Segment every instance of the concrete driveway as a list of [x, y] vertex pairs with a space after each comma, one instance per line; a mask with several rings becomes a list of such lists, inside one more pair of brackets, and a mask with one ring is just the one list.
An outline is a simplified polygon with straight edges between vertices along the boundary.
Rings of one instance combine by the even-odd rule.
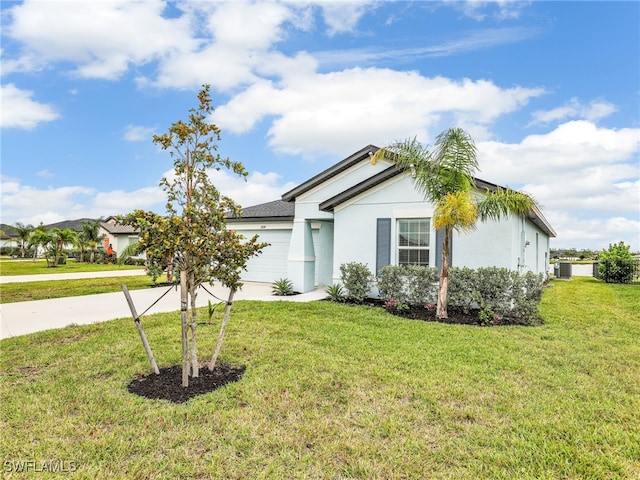
[[[125, 317], [132, 317], [123, 292], [3, 304], [0, 305], [0, 338], [4, 339], [45, 330], [60, 328], [74, 324], [78, 325], [95, 323]], [[142, 315], [144, 311], [166, 292], [165, 296], [145, 314], [178, 311], [180, 303], [179, 290], [174, 287], [158, 287], [142, 290], [130, 291], [138, 315]], [[272, 284], [247, 282], [236, 294], [234, 300], [286, 301], [303, 302], [323, 299], [327, 296], [323, 288], [308, 293], [286, 297], [279, 297], [271, 295]], [[220, 301], [201, 288], [197, 297], [197, 306], [206, 306], [210, 299], [213, 303]], [[208, 284], [206, 289], [220, 299], [227, 299], [229, 290], [217, 285], [211, 288]], [[57, 280], [76, 278], [89, 278], [84, 274], [54, 274]], [[29, 281], [50, 280], [48, 275], [30, 275]], [[112, 272], [94, 272], [90, 277], [114, 276]], [[4, 277], [4, 283], [8, 283], [7, 279], [20, 277]]]

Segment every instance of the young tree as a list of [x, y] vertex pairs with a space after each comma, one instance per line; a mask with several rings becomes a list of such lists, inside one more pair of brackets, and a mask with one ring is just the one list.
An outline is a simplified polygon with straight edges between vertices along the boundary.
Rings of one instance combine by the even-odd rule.
[[598, 265], [598, 275], [607, 283], [631, 283], [638, 272], [638, 259], [634, 257], [630, 250], [630, 246], [624, 244], [624, 241], [617, 244], [610, 244], [608, 249], [601, 252]]
[[212, 169], [227, 169], [242, 177], [249, 175], [242, 164], [222, 157], [217, 152], [217, 143], [220, 139], [220, 129], [207, 121], [214, 108], [211, 102], [208, 85], [204, 85], [198, 96], [199, 107], [191, 109], [187, 122], [179, 121], [173, 124], [164, 135], [154, 135], [153, 141], [164, 150], [168, 150], [174, 161], [173, 175], [162, 179], [160, 184], [167, 194], [166, 218], [149, 212], [136, 211], [122, 219], [123, 223], [134, 225], [140, 232], [139, 246], [141, 250], [146, 250], [150, 261], [164, 262], [168, 259], [173, 261], [180, 272], [182, 337], [182, 386], [188, 386], [189, 375], [196, 378], [199, 374], [197, 339], [197, 318], [196, 299], [198, 287], [206, 282], [217, 281], [230, 288], [232, 293], [241, 286], [240, 271], [245, 268], [247, 260], [258, 253], [266, 244], [257, 243], [257, 235], [249, 240], [245, 240], [235, 232], [226, 229], [226, 216], [230, 213], [238, 216], [242, 210], [232, 199], [222, 195], [210, 181], [209, 174]]
[[30, 236], [34, 229], [33, 225], [25, 225], [20, 222], [17, 222], [14, 227], [18, 237], [19, 241], [19, 245], [21, 253], [21, 257], [24, 258], [26, 255], [26, 247]]
[[499, 220], [508, 215], [524, 215], [536, 206], [535, 200], [525, 194], [507, 189], [498, 188], [494, 191], [487, 189], [479, 201], [473, 194], [475, 187], [475, 175], [479, 167], [477, 160], [477, 150], [473, 141], [469, 134], [461, 128], [451, 128], [441, 133], [436, 139], [435, 147], [432, 152], [414, 138], [392, 144], [378, 151], [373, 157], [373, 161], [382, 158], [390, 159], [401, 169], [411, 172], [415, 184], [435, 207], [433, 221], [435, 230], [443, 229], [444, 233], [436, 314], [438, 318], [447, 318], [447, 300], [449, 265], [449, 247], [453, 230], [463, 233], [474, 229], [478, 219], [485, 221], [489, 219]]

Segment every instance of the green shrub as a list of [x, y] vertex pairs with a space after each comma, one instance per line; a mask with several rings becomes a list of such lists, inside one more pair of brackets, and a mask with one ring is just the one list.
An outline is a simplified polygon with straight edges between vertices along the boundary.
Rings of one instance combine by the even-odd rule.
[[286, 296], [293, 295], [294, 291], [293, 290], [293, 284], [291, 280], [285, 278], [281, 278], [274, 282], [272, 289], [272, 294], [276, 296]]
[[420, 266], [401, 266], [387, 265], [381, 269], [378, 278], [378, 286], [381, 298], [386, 301], [393, 299], [403, 304], [414, 305], [422, 305], [435, 301], [437, 294], [438, 273], [437, 269]]
[[478, 317], [479, 319], [479, 323], [482, 325], [489, 325], [497, 319], [497, 316], [490, 307], [485, 307], [480, 310]]
[[449, 272], [448, 295], [448, 305], [455, 308], [463, 313], [468, 314], [473, 310], [478, 308], [478, 304], [474, 298], [474, 292], [477, 282], [477, 271], [466, 267], [452, 267]]
[[403, 278], [405, 274], [403, 266], [387, 265], [381, 269], [378, 275], [377, 282], [380, 296], [384, 301], [395, 300], [405, 301], [403, 282]]
[[424, 305], [436, 301], [437, 297], [437, 286], [439, 279], [437, 268], [430, 268], [422, 266], [413, 265], [407, 266], [405, 270], [407, 275], [405, 283], [406, 287], [406, 303], [410, 305]]
[[497, 318], [508, 317], [514, 322], [527, 325], [540, 324], [539, 305], [544, 287], [544, 275], [530, 272], [523, 274], [503, 268], [491, 267], [487, 267], [474, 270], [467, 268], [452, 268], [449, 276], [448, 303], [450, 307], [467, 314], [478, 311], [481, 323], [486, 324]]
[[361, 302], [370, 295], [371, 282], [376, 279], [375, 278], [365, 263], [351, 262], [340, 265], [341, 279], [343, 285], [347, 292], [347, 297], [352, 300], [357, 302]]
[[638, 260], [630, 253], [630, 246], [625, 245], [623, 241], [616, 244], [610, 244], [608, 250], [603, 250], [600, 255], [598, 267], [598, 276], [607, 283], [628, 283], [632, 282], [637, 271], [638, 267]]

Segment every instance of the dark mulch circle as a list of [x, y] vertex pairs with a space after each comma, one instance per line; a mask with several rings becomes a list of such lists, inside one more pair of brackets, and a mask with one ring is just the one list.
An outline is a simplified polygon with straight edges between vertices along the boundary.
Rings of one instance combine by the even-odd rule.
[[153, 373], [133, 380], [129, 383], [127, 388], [129, 392], [150, 399], [161, 399], [176, 403], [184, 403], [196, 396], [211, 392], [229, 383], [235, 382], [241, 379], [245, 371], [246, 366], [235, 366], [227, 364], [218, 364], [211, 372], [206, 366], [201, 368], [197, 378], [189, 378], [189, 387], [182, 387], [182, 370], [181, 365], [172, 366], [161, 368], [159, 376]]

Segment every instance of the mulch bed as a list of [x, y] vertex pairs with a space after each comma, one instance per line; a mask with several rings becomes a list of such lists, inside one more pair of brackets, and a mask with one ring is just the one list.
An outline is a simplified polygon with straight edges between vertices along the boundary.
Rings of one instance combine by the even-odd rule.
[[227, 364], [218, 364], [211, 372], [206, 366], [201, 368], [197, 378], [189, 378], [189, 387], [182, 387], [182, 370], [181, 365], [160, 368], [160, 375], [152, 374], [132, 380], [127, 387], [129, 392], [150, 399], [158, 399], [165, 400], [175, 403], [184, 403], [196, 396], [213, 391], [229, 383], [235, 382], [241, 379], [245, 371], [246, 366], [235, 366]]
[[412, 320], [426, 321], [453, 324], [483, 326], [528, 325], [521, 322], [516, 318], [510, 318], [504, 317], [493, 321], [487, 324], [481, 323], [479, 319], [479, 311], [474, 311], [467, 313], [461, 312], [451, 307], [448, 308], [448, 318], [444, 319], [437, 318], [435, 308], [430, 310], [423, 306], [412, 306], [403, 311], [399, 311], [393, 308], [386, 307], [384, 301], [377, 299], [368, 299], [361, 303], [345, 302], [349, 305], [357, 305], [381, 308], [393, 315]]

